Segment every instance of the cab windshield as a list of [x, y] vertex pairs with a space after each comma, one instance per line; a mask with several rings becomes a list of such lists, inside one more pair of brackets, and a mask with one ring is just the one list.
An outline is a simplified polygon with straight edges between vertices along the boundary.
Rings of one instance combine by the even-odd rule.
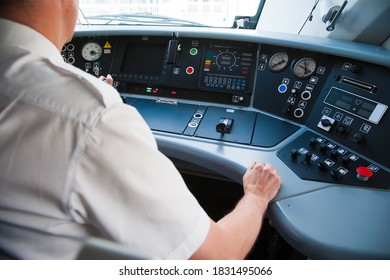
[[217, 27], [226, 28], [250, 28], [254, 29], [257, 23], [257, 19], [253, 19], [257, 14], [264, 0], [160, 0], [80, 0], [80, 10], [78, 22], [79, 25], [160, 25], [189, 26]]

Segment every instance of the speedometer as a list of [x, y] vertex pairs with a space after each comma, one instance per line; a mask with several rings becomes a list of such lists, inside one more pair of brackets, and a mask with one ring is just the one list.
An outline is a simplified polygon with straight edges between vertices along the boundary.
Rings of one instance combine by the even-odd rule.
[[95, 61], [99, 59], [101, 57], [102, 53], [102, 47], [98, 44], [94, 42], [89, 42], [84, 45], [82, 49], [82, 56], [85, 60], [90, 61]]

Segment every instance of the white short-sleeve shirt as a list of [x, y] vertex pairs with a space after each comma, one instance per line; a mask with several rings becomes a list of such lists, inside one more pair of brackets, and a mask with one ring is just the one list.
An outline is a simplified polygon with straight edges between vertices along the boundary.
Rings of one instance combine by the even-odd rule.
[[64, 62], [61, 55], [54, 45], [39, 33], [29, 27], [0, 18], [0, 247], [17, 258], [36, 259], [73, 259], [77, 253], [82, 239], [91, 235], [105, 238], [127, 245], [134, 250], [150, 256], [166, 259], [185, 259], [190, 257], [201, 244], [207, 235], [210, 223], [207, 215], [187, 188], [181, 176], [169, 159], [159, 152], [153, 134], [135, 108], [123, 103], [115, 89], [96, 78]]

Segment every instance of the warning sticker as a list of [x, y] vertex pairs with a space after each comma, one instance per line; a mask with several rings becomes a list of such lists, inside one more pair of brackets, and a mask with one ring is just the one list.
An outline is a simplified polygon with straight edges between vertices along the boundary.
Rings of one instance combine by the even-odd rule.
[[105, 49], [111, 49], [112, 47], [108, 41], [107, 40], [103, 47]]

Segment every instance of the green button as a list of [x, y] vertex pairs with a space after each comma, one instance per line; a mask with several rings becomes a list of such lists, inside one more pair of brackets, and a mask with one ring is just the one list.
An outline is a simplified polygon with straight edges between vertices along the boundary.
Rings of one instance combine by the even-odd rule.
[[198, 53], [198, 49], [197, 48], [193, 48], [190, 50], [190, 54], [192, 55], [196, 55]]

